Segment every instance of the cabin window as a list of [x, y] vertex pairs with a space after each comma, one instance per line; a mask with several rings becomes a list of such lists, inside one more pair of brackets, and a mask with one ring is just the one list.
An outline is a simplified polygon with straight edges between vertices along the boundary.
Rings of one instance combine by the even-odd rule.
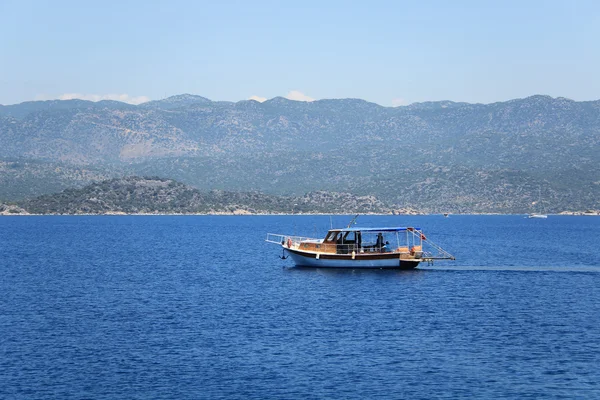
[[327, 242], [335, 242], [337, 239], [337, 235], [338, 237], [339, 232], [329, 232], [325, 240]]
[[355, 232], [347, 232], [344, 236], [343, 240], [345, 241], [343, 242], [348, 242], [355, 243], [356, 241], [356, 236]]

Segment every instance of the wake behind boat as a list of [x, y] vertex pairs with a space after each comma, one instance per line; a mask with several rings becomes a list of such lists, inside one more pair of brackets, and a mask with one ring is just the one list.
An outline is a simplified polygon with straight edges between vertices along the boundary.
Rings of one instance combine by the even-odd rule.
[[339, 268], [367, 268], [412, 269], [417, 267], [420, 262], [432, 262], [436, 260], [455, 260], [454, 256], [433, 243], [425, 236], [420, 228], [412, 227], [399, 227], [365, 228], [348, 227], [343, 229], [330, 229], [324, 239], [312, 238], [269, 233], [266, 238], [267, 242], [280, 245], [283, 249], [284, 254], [282, 258], [286, 258], [285, 253], [291, 256], [296, 266]]

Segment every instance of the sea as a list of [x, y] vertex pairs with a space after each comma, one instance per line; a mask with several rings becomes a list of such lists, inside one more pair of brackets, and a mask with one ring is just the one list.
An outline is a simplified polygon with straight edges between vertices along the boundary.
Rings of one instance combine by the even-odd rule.
[[345, 227], [353, 216], [291, 215], [279, 216], [0, 216], [0, 399], [484, 399], [600, 399], [600, 217], [550, 215], [547, 219], [528, 219], [521, 215], [359, 216], [356, 226], [414, 226], [422, 228], [427, 237], [457, 257], [455, 261], [441, 261], [409, 271], [295, 268], [289, 259], [281, 260], [281, 247], [264, 242], [267, 232], [322, 237], [330, 226]]

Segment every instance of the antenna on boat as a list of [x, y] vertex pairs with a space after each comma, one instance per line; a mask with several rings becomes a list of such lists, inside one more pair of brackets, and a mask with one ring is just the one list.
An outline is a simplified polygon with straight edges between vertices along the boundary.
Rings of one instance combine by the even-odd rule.
[[347, 227], [348, 228], [349, 228], [354, 224], [355, 224], [356, 219], [358, 218], [360, 214], [357, 214], [350, 222]]

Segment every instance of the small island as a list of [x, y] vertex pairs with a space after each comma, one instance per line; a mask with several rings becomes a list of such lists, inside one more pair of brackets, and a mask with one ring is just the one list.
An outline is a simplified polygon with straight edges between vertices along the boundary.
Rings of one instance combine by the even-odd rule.
[[118, 178], [90, 184], [82, 188], [67, 189], [58, 193], [39, 196], [34, 198], [7, 204], [0, 204], [0, 215], [91, 215], [174, 214], [178, 215], [195, 214], [230, 215], [277, 214], [343, 214], [350, 213], [373, 214], [390, 214], [395, 213], [418, 214], [418, 210], [387, 205], [373, 196], [358, 196], [346, 193], [315, 191], [302, 196], [278, 196], [255, 192], [241, 192], [214, 190], [204, 192], [171, 179], [155, 177], [132, 177]]

